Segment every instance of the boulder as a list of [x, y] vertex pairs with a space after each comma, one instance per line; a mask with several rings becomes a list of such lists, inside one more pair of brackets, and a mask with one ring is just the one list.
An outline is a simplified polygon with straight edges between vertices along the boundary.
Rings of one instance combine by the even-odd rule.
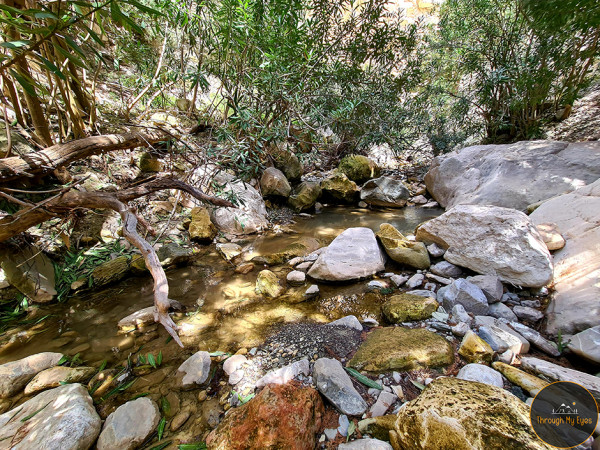
[[299, 181], [304, 171], [301, 163], [295, 153], [290, 150], [290, 146], [286, 143], [281, 143], [273, 147], [270, 151], [275, 167], [283, 172], [286, 178], [291, 182], [295, 182]]
[[485, 365], [474, 363], [464, 365], [457, 374], [457, 378], [464, 380], [473, 381], [503, 388], [503, 382], [502, 375], [497, 371]]
[[24, 244], [18, 247], [8, 247], [3, 249], [0, 253], [0, 266], [4, 270], [6, 279], [8, 283], [16, 288], [24, 295], [33, 301], [39, 303], [45, 303], [51, 301], [57, 293], [55, 286], [55, 272], [53, 262], [37, 247], [32, 245]]
[[300, 375], [308, 376], [310, 373], [310, 366], [307, 359], [303, 359], [271, 371], [266, 374], [256, 382], [256, 387], [260, 388], [270, 384], [277, 384], [282, 385], [287, 383]]
[[243, 450], [251, 448], [274, 448], [301, 450], [313, 450], [317, 443], [316, 434], [321, 428], [321, 423], [324, 412], [324, 406], [318, 393], [314, 388], [300, 387], [290, 383], [283, 385], [268, 385], [254, 398], [247, 403], [230, 411], [224, 418], [215, 430], [210, 433], [206, 441], [208, 448], [214, 449]]
[[315, 362], [313, 372], [313, 377], [318, 390], [340, 411], [344, 414], [355, 416], [360, 416], [367, 410], [367, 404], [356, 390], [353, 385], [351, 378], [346, 372], [340, 362], [334, 359], [324, 358], [320, 358]]
[[320, 197], [322, 192], [321, 190], [320, 183], [316, 182], [302, 182], [294, 189], [288, 200], [289, 205], [298, 212], [312, 208]]
[[489, 344], [472, 331], [468, 330], [464, 336], [458, 351], [459, 355], [465, 359], [468, 363], [491, 363], [494, 352]]
[[454, 355], [453, 348], [447, 340], [436, 334], [424, 329], [412, 329], [400, 327], [377, 328], [368, 334], [366, 341], [362, 344], [348, 364], [350, 367], [371, 372], [387, 372], [395, 370], [399, 371], [430, 367], [439, 367], [454, 363]]
[[264, 270], [259, 272], [256, 283], [256, 292], [272, 298], [276, 298], [282, 295], [286, 288], [280, 285], [278, 277], [272, 272], [268, 270]]
[[368, 228], [359, 227], [347, 229], [334, 239], [332, 243], [321, 252], [318, 258], [307, 274], [314, 279], [324, 281], [342, 281], [359, 279], [369, 277], [385, 268], [385, 256], [378, 245], [374, 232]]
[[206, 243], [210, 243], [217, 234], [217, 229], [210, 219], [210, 215], [207, 209], [202, 207], [196, 207], [191, 210], [191, 222], [188, 230], [190, 235], [190, 239], [196, 241]]
[[385, 176], [367, 181], [362, 188], [360, 194], [360, 199], [366, 203], [373, 206], [397, 208], [406, 206], [407, 200], [410, 196], [409, 191], [402, 181], [389, 177]]
[[219, 253], [227, 261], [231, 261], [242, 253], [242, 248], [240, 245], [233, 243], [216, 243], [216, 248]]
[[498, 387], [476, 382], [446, 377], [439, 377], [427, 386], [417, 398], [403, 406], [399, 411], [392, 443], [396, 440], [396, 448], [417, 449], [448, 449], [467, 450], [477, 448], [548, 450], [553, 449], [537, 437], [530, 424], [529, 407], [517, 397]]
[[358, 199], [359, 193], [359, 189], [356, 183], [352, 181], [344, 174], [336, 170], [332, 175], [322, 180], [320, 185], [324, 201], [334, 203], [353, 203]]
[[525, 141], [506, 145], [481, 145], [464, 148], [435, 158], [425, 178], [427, 189], [438, 203], [448, 209], [460, 204], [493, 205], [525, 211], [528, 205], [571, 191], [580, 186], [596, 181], [600, 176], [600, 143], [596, 141], [575, 143], [547, 141]]
[[54, 388], [67, 383], [73, 383], [84, 382], [90, 379], [97, 371], [97, 369], [90, 367], [71, 367], [58, 366], [46, 369], [38, 373], [26, 386], [24, 390], [25, 395], [30, 395], [47, 389]]
[[63, 355], [59, 353], [45, 352], [33, 355], [22, 359], [0, 365], [0, 398], [5, 398], [10, 397], [20, 392], [33, 377], [40, 372], [56, 365], [61, 359]]
[[142, 397], [119, 406], [114, 412], [109, 415], [105, 422], [97, 443], [97, 450], [110, 450], [115, 449], [132, 450], [138, 448], [152, 433], [158, 425], [160, 418], [160, 413], [158, 407], [155, 402], [146, 397]]
[[446, 310], [451, 310], [454, 306], [459, 304], [463, 306], [466, 311], [475, 314], [485, 315], [488, 311], [489, 307], [486, 297], [479, 287], [464, 279], [457, 279], [447, 287], [441, 289], [438, 293], [438, 299], [443, 305]]
[[557, 225], [566, 241], [565, 248], [554, 252], [554, 291], [546, 312], [547, 321], [546, 330], [551, 335], [557, 335], [560, 330], [564, 334], [573, 334], [595, 326], [600, 325], [600, 264], [600, 226], [600, 179], [571, 193], [546, 201], [530, 215], [530, 219], [537, 225], [551, 222]]
[[504, 289], [502, 284], [498, 277], [490, 275], [477, 275], [479, 276], [468, 277], [467, 279], [470, 283], [474, 284], [481, 289], [487, 299], [489, 304], [500, 302], [503, 295]]
[[7, 412], [0, 416], [0, 447], [18, 450], [37, 449], [54, 450], [86, 450], [92, 447], [101, 429], [101, 420], [94, 407], [92, 399], [89, 395], [87, 389], [80, 384], [68, 384], [41, 393], [12, 410]]
[[453, 264], [446, 261], [440, 261], [430, 267], [430, 271], [434, 274], [442, 277], [449, 278], [457, 278], [462, 276], [463, 272], [461, 268]]
[[495, 369], [503, 375], [512, 383], [520, 387], [526, 391], [532, 396], [535, 396], [542, 389], [549, 384], [548, 382], [532, 375], [517, 368], [502, 362], [497, 361], [492, 364], [494, 369]]
[[211, 361], [209, 353], [205, 351], [198, 351], [181, 364], [177, 371], [178, 384], [183, 388], [194, 388], [203, 384], [208, 378], [210, 373]]
[[264, 197], [271, 197], [288, 198], [291, 192], [291, 187], [283, 172], [273, 167], [268, 167], [263, 173], [260, 180], [261, 191]]
[[429, 319], [434, 311], [435, 312], [439, 306], [437, 301], [431, 297], [424, 297], [407, 293], [391, 296], [382, 307], [383, 314], [390, 323], [400, 323], [410, 321]]
[[561, 235], [557, 225], [553, 223], [542, 223], [536, 225], [536, 228], [540, 234], [547, 247], [549, 251], [554, 251], [562, 249], [565, 245], [565, 240], [562, 235]]
[[405, 238], [395, 227], [388, 223], [380, 224], [380, 229], [376, 234], [387, 254], [391, 259], [401, 264], [418, 269], [427, 269], [430, 265], [429, 255], [426, 246], [421, 242], [411, 241]]
[[583, 331], [571, 337], [568, 347], [572, 352], [588, 360], [596, 363], [600, 363], [600, 326], [596, 326]]
[[373, 161], [366, 157], [361, 155], [350, 155], [343, 158], [338, 166], [338, 170], [346, 175], [351, 180], [357, 183], [363, 183], [369, 179], [379, 177], [380, 173], [380, 169]]
[[354, 315], [349, 315], [333, 321], [327, 325], [334, 326], [340, 326], [352, 328], [362, 332], [363, 330], [362, 324], [360, 322]]
[[269, 266], [282, 264], [296, 257], [304, 256], [316, 250], [321, 246], [317, 239], [309, 237], [304, 237], [286, 246], [276, 253], [258, 256], [252, 258], [252, 261], [256, 263], [269, 265]]
[[501, 281], [527, 287], [541, 287], [547, 285], [552, 279], [552, 261], [546, 245], [528, 217], [519, 211], [492, 206], [458, 205], [437, 218], [426, 222], [418, 227], [416, 235], [418, 241], [434, 242], [447, 249], [444, 258], [451, 263], [468, 268], [482, 274], [497, 276]]
[[117, 325], [120, 332], [125, 333], [132, 331], [138, 328], [142, 328], [155, 323], [156, 307], [152, 306], [137, 311], [125, 317], [119, 321]]

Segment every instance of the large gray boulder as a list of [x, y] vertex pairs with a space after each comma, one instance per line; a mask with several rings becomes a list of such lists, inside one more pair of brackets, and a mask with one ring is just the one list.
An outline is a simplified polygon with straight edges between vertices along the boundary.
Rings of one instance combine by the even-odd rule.
[[291, 187], [283, 172], [273, 167], [268, 167], [263, 173], [260, 180], [260, 184], [263, 195], [267, 197], [271, 196], [274, 197], [281, 197], [285, 198], [289, 197], [291, 191]]
[[501, 281], [524, 287], [541, 287], [547, 285], [552, 279], [553, 268], [550, 253], [534, 225], [525, 214], [517, 210], [492, 206], [460, 205], [451, 209], [442, 215], [419, 225], [416, 234], [417, 240], [429, 243], [433, 242], [447, 249], [444, 257], [447, 261], [459, 266], [466, 267], [478, 273], [497, 276]]
[[552, 221], [557, 225], [566, 241], [565, 247], [554, 253], [554, 291], [552, 299], [546, 311], [547, 319], [546, 331], [552, 335], [557, 335], [559, 330], [566, 334], [573, 334], [600, 324], [600, 256], [600, 179], [571, 193], [547, 200], [531, 214], [530, 218], [536, 225]]
[[90, 448], [96, 440], [101, 428], [101, 420], [94, 407], [92, 399], [89, 395], [87, 389], [80, 384], [67, 384], [42, 393], [0, 416], [0, 448], [16, 450], [40, 449], [49, 450], [85, 450]]
[[435, 158], [430, 169], [425, 178], [427, 188], [436, 201], [446, 209], [461, 204], [493, 205], [524, 210], [531, 204], [571, 191], [582, 185], [593, 182], [600, 177], [600, 141], [572, 143], [549, 141], [525, 141], [506, 145], [481, 145], [464, 148]]
[[388, 207], [404, 207], [410, 195], [409, 191], [402, 181], [389, 177], [384, 176], [367, 181], [362, 188], [360, 195], [361, 200], [368, 204], [375, 206]]
[[464, 279], [456, 279], [452, 284], [447, 287], [440, 289], [438, 301], [442, 303], [445, 309], [449, 311], [456, 305], [462, 305], [466, 311], [478, 315], [484, 315], [488, 313], [489, 305], [486, 297], [480, 288], [474, 284]]
[[330, 245], [323, 250], [307, 274], [314, 279], [325, 281], [341, 281], [365, 278], [383, 270], [385, 266], [385, 254], [380, 247], [372, 230], [364, 227], [348, 228], [334, 239]]
[[43, 352], [15, 361], [0, 365], [0, 398], [6, 398], [14, 395], [23, 389], [26, 385], [35, 375], [44, 370], [54, 366], [58, 363], [63, 356], [61, 353]]

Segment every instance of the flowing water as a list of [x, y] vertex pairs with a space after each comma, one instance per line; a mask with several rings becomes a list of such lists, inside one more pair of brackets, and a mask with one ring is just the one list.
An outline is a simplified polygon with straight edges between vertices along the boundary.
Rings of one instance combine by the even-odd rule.
[[[379, 305], [370, 304], [361, 297], [353, 295], [366, 292], [366, 281], [343, 285], [320, 285], [320, 299], [297, 303], [286, 303], [276, 299], [266, 299], [253, 293], [257, 270], [245, 275], [235, 273], [232, 265], [228, 263], [210, 245], [192, 266], [167, 270], [170, 288], [170, 297], [177, 300], [187, 307], [187, 317], [183, 317], [182, 341], [191, 349], [234, 351], [238, 348], [259, 345], [275, 324], [303, 321], [325, 322], [350, 314], [360, 315], [379, 315]], [[130, 314], [153, 304], [152, 279], [148, 276], [132, 277], [101, 291], [74, 296], [67, 303], [42, 306], [36, 314], [38, 318], [50, 315], [38, 324], [23, 326], [21, 332], [11, 331], [13, 344], [0, 347], [0, 364], [44, 351], [57, 351], [69, 355], [79, 354], [86, 363], [95, 365], [103, 360], [113, 363], [125, 360], [129, 352], [143, 344], [148, 348], [170, 348], [169, 353], [176, 355], [179, 350], [174, 342], [166, 343], [168, 337], [163, 329], [153, 326], [146, 335], [118, 334], [117, 321]], [[344, 230], [351, 227], [368, 227], [376, 231], [381, 223], [391, 223], [404, 233], [412, 233], [418, 224], [440, 214], [441, 210], [410, 207], [398, 210], [376, 211], [347, 208], [327, 208], [322, 213], [309, 217], [297, 217], [289, 232], [249, 237], [243, 244], [246, 259], [276, 252], [303, 237], [315, 237], [327, 243]], [[281, 267], [270, 268], [282, 277], [290, 268]], [[402, 269], [389, 264], [390, 268], [399, 273]]]

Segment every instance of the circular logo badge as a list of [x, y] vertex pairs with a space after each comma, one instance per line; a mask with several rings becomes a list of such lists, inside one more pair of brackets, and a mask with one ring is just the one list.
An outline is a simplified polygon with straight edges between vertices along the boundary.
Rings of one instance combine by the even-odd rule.
[[561, 382], [552, 383], [545, 387], [536, 395], [531, 406], [530, 417], [532, 426], [538, 437], [549, 445], [560, 448], [570, 448], [579, 445], [587, 440], [595, 430], [598, 420], [598, 406], [592, 394], [581, 385], [571, 382]]

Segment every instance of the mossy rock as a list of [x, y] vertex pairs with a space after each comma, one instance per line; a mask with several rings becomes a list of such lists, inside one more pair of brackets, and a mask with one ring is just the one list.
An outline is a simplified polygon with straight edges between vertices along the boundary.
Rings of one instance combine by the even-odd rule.
[[289, 150], [289, 145], [286, 143], [282, 143], [274, 146], [271, 148], [270, 153], [276, 168], [283, 172], [288, 181], [293, 182], [299, 181], [304, 171], [301, 163], [298, 158], [293, 152]]
[[269, 266], [280, 265], [295, 257], [304, 256], [314, 251], [320, 247], [320, 244], [318, 240], [314, 238], [310, 238], [306, 237], [285, 247], [280, 251], [274, 254], [257, 256], [252, 258], [252, 262], [269, 265]]
[[350, 155], [343, 158], [340, 162], [338, 169], [343, 173], [351, 180], [357, 183], [362, 183], [367, 181], [370, 179], [380, 177], [380, 169], [375, 162], [364, 156], [360, 155]]
[[163, 167], [162, 163], [156, 158], [148, 152], [144, 152], [140, 157], [139, 162], [139, 167], [142, 172], [147, 173], [156, 173], [161, 171]]
[[350, 367], [371, 372], [387, 372], [397, 370], [401, 371], [421, 368], [445, 366], [454, 363], [453, 348], [447, 340], [436, 334], [424, 329], [412, 329], [400, 327], [388, 327], [374, 330], [368, 336], [366, 340], [359, 348], [348, 364]]
[[262, 270], [258, 275], [255, 289], [258, 294], [262, 294], [268, 297], [275, 298], [279, 297], [284, 293], [285, 289], [281, 285], [277, 276], [272, 272], [268, 270]]
[[288, 200], [289, 205], [298, 212], [312, 208], [320, 197], [322, 192], [319, 182], [301, 182], [293, 191]]
[[403, 322], [427, 319], [431, 317], [432, 313], [436, 311], [439, 305], [437, 301], [431, 297], [424, 297], [406, 293], [392, 296], [382, 307], [382, 311], [389, 323], [399, 323]]
[[126, 255], [121, 255], [121, 256], [101, 264], [93, 270], [91, 276], [95, 287], [103, 286], [120, 280], [130, 271], [130, 257]]
[[210, 243], [217, 234], [217, 229], [210, 219], [210, 215], [207, 208], [197, 207], [192, 209], [191, 214], [191, 221], [188, 230], [190, 235], [190, 239], [202, 243]]
[[424, 243], [420, 242], [411, 241], [407, 239], [394, 227], [391, 224], [385, 223], [380, 225], [380, 229], [376, 234], [383, 246], [387, 254], [395, 261], [401, 264], [423, 270], [429, 268], [431, 263], [427, 249]]
[[490, 364], [491, 363], [494, 352], [489, 344], [472, 331], [469, 330], [464, 336], [458, 351], [459, 355], [466, 361], [470, 363]]
[[352, 203], [358, 200], [360, 190], [355, 182], [350, 180], [343, 172], [335, 171], [332, 175], [321, 182], [321, 189], [324, 197], [329, 202], [333, 202]]
[[394, 413], [387, 415], [364, 419], [358, 422], [358, 429], [363, 435], [367, 434], [377, 439], [384, 441], [389, 441], [389, 434], [390, 430], [394, 430], [395, 424], [397, 417]]
[[443, 449], [462, 450], [483, 449], [513, 449], [548, 450], [552, 448], [537, 437], [531, 426], [530, 417], [530, 408], [518, 398], [502, 388], [477, 382], [447, 377], [441, 377], [431, 382], [416, 399], [402, 406], [398, 414], [392, 441], [396, 448], [415, 449]]

